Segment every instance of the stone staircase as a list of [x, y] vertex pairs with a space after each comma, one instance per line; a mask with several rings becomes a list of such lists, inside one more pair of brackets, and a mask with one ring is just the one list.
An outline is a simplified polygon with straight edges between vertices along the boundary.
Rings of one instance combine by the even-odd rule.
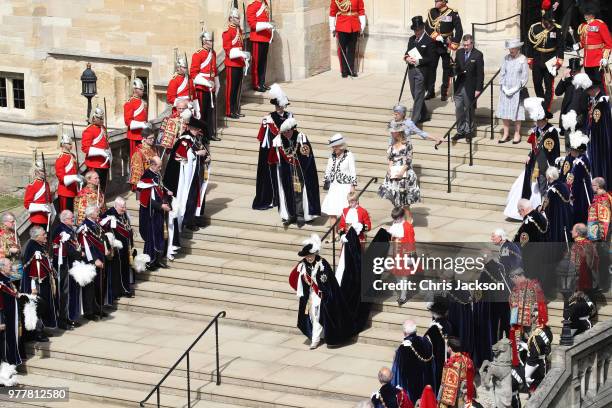
[[[307, 341], [296, 327], [297, 299], [287, 283], [288, 274], [298, 260], [297, 253], [303, 239], [313, 232], [321, 235], [327, 230], [324, 217], [301, 228], [283, 226], [276, 210], [252, 211], [258, 148], [256, 136], [261, 118], [272, 108], [261, 94], [245, 92], [242, 120], [227, 120], [227, 126], [219, 131], [223, 141], [212, 144], [213, 166], [206, 207], [207, 226], [197, 232], [184, 234], [182, 251], [170, 268], [139, 274], [135, 298], [119, 300], [118, 309], [104, 322], [88, 323], [72, 332], [57, 332], [49, 343], [31, 343], [29, 348], [36, 355], [27, 361], [21, 383], [34, 386], [69, 386], [72, 398], [97, 406], [136, 406], [213, 317], [221, 310], [228, 311], [219, 328], [222, 385], [216, 387], [214, 335], [209, 332], [191, 354], [191, 398], [201, 400], [194, 406], [219, 407], [351, 407], [377, 388], [376, 372], [383, 365], [391, 366], [395, 347], [402, 338], [401, 325], [408, 317], [416, 321], [421, 334], [429, 325], [430, 317], [423, 303], [409, 302], [400, 308], [392, 298], [373, 307], [370, 326], [350, 346], [308, 350]], [[474, 166], [468, 166], [468, 145], [464, 142], [452, 145], [453, 194], [446, 194], [446, 145], [435, 151], [431, 142], [413, 138], [415, 163], [424, 200], [413, 207], [417, 241], [426, 248], [432, 241], [461, 247], [467, 243], [487, 242], [492, 229], [503, 227], [512, 234], [518, 225], [505, 220], [502, 213], [508, 189], [521, 170], [528, 145], [500, 145], [490, 139], [482, 123], [474, 140]], [[327, 138], [336, 131], [344, 134], [356, 156], [360, 186], [371, 177], [385, 178], [387, 136], [385, 127], [398, 83], [382, 82], [375, 76], [362, 75], [349, 86], [330, 72], [316, 77], [283, 85], [300, 128], [312, 142], [321, 179], [328, 155]], [[162, 407], [185, 407], [187, 388], [184, 361], [161, 387]], [[389, 223], [392, 205], [376, 196], [377, 184], [372, 184], [360, 202], [371, 214], [374, 230]], [[454, 121], [453, 103], [434, 102], [434, 118], [424, 130], [441, 136]], [[549, 307], [554, 335], [560, 334], [562, 303], [553, 301]], [[138, 205], [133, 195], [126, 195], [133, 224], [138, 227]], [[612, 306], [600, 309], [600, 319], [612, 318]], [[333, 255], [329, 244], [321, 252], [329, 261]], [[479, 119], [489, 113], [479, 109]], [[141, 247], [143, 242], [137, 235], [136, 246]], [[148, 403], [156, 403], [154, 394]]]

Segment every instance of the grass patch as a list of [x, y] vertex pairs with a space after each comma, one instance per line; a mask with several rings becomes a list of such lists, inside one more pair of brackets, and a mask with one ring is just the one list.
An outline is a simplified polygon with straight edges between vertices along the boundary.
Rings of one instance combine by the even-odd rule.
[[22, 200], [19, 198], [13, 196], [7, 195], [0, 195], [0, 212], [5, 211], [23, 204], [22, 203]]

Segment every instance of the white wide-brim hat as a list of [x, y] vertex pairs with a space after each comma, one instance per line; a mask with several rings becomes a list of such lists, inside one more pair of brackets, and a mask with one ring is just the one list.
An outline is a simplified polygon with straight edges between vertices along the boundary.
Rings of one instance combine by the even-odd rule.
[[509, 40], [506, 40], [505, 43], [505, 49], [509, 49], [518, 48], [522, 47], [524, 43], [519, 40], [521, 39], [513, 39]]
[[335, 134], [329, 138], [328, 142], [328, 146], [331, 147], [339, 146], [347, 144], [346, 143], [346, 142], [342, 135], [343, 134], [337, 133]]

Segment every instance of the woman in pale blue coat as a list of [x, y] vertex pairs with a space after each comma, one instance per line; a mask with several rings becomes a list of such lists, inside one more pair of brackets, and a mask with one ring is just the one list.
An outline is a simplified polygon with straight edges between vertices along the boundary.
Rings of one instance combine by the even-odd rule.
[[497, 117], [503, 120], [503, 138], [497, 141], [500, 143], [505, 143], [510, 141], [510, 128], [511, 122], [514, 122], [514, 136], [512, 140], [512, 144], [518, 144], [521, 140], [520, 130], [522, 121], [526, 119], [523, 104], [525, 97], [521, 91], [527, 84], [529, 75], [529, 68], [526, 57], [519, 52], [523, 44], [520, 40], [507, 40], [506, 44], [509, 54], [505, 56], [501, 67], [500, 78], [500, 93], [497, 113]]

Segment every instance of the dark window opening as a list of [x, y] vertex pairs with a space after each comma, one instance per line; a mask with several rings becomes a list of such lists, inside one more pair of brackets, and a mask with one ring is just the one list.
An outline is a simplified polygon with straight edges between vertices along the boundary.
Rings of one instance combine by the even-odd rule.
[[0, 78], [0, 107], [6, 107], [8, 106], [7, 93], [6, 78]]
[[13, 79], [13, 93], [14, 107], [17, 109], [25, 109], [25, 100], [24, 79]]
[[140, 76], [136, 77], [139, 78], [142, 82], [144, 86], [144, 91], [142, 99], [149, 104], [148, 96], [148, 77], [144, 76]]

